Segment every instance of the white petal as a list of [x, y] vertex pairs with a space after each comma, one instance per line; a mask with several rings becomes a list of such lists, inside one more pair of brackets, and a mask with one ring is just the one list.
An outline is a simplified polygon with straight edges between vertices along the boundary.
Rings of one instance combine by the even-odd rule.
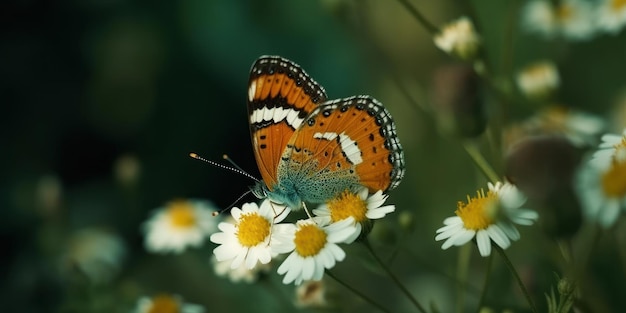
[[239, 220], [242, 213], [243, 213], [242, 210], [236, 207], [233, 207], [231, 210], [231, 216], [237, 221]]
[[611, 201], [607, 201], [605, 206], [599, 216], [599, 222], [603, 227], [607, 228], [613, 225], [617, 218], [619, 214], [620, 210], [619, 206], [619, 202], [613, 199], [609, 200]]
[[231, 269], [236, 269], [240, 267], [243, 263], [248, 252], [248, 248], [244, 248], [240, 250], [239, 249], [238, 253], [233, 260], [231, 264]]
[[476, 239], [480, 254], [484, 257], [490, 255], [491, 249], [491, 240], [489, 236], [485, 230], [479, 230], [476, 236]]
[[486, 230], [487, 233], [492, 240], [499, 246], [504, 249], [508, 248], [510, 245], [510, 241], [509, 239], [503, 231], [496, 225], [490, 225]]
[[516, 241], [520, 239], [520, 234], [513, 224], [509, 223], [503, 223], [498, 223], [498, 225], [502, 231], [506, 234], [506, 236], [510, 238], [511, 240]]
[[307, 257], [302, 261], [304, 261], [302, 267], [302, 272], [301, 276], [303, 280], [308, 280], [312, 279], [313, 276], [315, 271], [315, 258], [313, 257]]
[[386, 206], [380, 207], [366, 211], [366, 217], [369, 219], [378, 219], [382, 218], [387, 214], [395, 211], [395, 205], [388, 205]]
[[325, 267], [324, 266], [321, 260], [315, 258], [315, 269], [313, 275], [311, 279], [314, 280], [321, 280], [323, 276]]

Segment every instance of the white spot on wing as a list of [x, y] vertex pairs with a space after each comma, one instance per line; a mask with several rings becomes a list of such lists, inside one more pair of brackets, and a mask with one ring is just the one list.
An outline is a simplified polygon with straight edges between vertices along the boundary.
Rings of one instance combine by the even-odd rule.
[[262, 120], [264, 121], [268, 121], [273, 119], [274, 112], [274, 108], [264, 108], [263, 111], [263, 116]]
[[322, 133], [318, 132], [313, 135], [313, 138], [318, 139], [334, 140], [338, 135], [337, 133], [332, 132], [328, 132]]
[[251, 102], [254, 98], [256, 91], [256, 80], [250, 84], [248, 92], [249, 101]]
[[358, 147], [355, 141], [350, 138], [349, 136], [342, 132], [339, 136], [339, 141], [342, 150], [345, 154], [349, 162], [355, 165], [357, 165], [363, 162], [360, 149]]
[[298, 129], [303, 122], [305, 120], [302, 118], [296, 118], [293, 122], [293, 124], [289, 124], [295, 129]]

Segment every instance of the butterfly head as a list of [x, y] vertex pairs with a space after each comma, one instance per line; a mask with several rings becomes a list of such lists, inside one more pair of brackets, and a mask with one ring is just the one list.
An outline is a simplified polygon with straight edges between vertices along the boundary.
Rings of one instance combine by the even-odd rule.
[[262, 199], [266, 198], [275, 203], [286, 206], [293, 210], [298, 210], [302, 208], [302, 203], [303, 201], [299, 195], [299, 193], [293, 188], [286, 188], [283, 186], [274, 186], [273, 190], [269, 190], [269, 189], [263, 181], [259, 181], [254, 185], [250, 187], [251, 191], [257, 198]]

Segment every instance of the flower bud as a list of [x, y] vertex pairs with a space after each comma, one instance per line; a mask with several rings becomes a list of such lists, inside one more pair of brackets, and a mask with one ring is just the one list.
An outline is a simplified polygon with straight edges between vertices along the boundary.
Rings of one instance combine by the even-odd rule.
[[434, 36], [434, 41], [436, 46], [448, 54], [455, 56], [463, 60], [473, 60], [477, 57], [480, 47], [481, 40], [474, 28], [472, 21], [467, 17], [462, 17], [445, 25], [439, 33]]
[[431, 100], [439, 128], [444, 133], [462, 137], [474, 137], [479, 135], [484, 131], [487, 122], [481, 97], [479, 87], [479, 79], [475, 72], [470, 67], [463, 65], [449, 65], [440, 68], [435, 72], [431, 95]]
[[523, 94], [530, 99], [535, 100], [547, 100], [558, 90], [560, 83], [560, 77], [556, 66], [551, 61], [540, 61], [527, 66], [518, 73], [516, 77], [516, 82], [518, 87]]
[[565, 138], [558, 136], [537, 136], [527, 138], [519, 142], [512, 147], [506, 158], [506, 175], [528, 197], [530, 204], [540, 213], [540, 223], [548, 235], [561, 238], [573, 235], [581, 225], [581, 209], [579, 201], [573, 189], [573, 179], [576, 168], [580, 161], [581, 153]]

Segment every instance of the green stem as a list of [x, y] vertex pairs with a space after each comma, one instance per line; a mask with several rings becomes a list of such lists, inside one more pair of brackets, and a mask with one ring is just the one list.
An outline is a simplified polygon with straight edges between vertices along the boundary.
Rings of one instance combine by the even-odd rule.
[[427, 31], [433, 35], [439, 32], [438, 28], [431, 23], [410, 3], [406, 0], [398, 0], [416, 19]]
[[381, 305], [354, 288], [340, 279], [336, 276], [329, 270], [326, 270], [326, 274], [340, 284], [371, 305], [383, 312], [391, 313], [391, 311], [390, 311]]
[[500, 255], [503, 258], [504, 262], [514, 277], [519, 287], [523, 293], [533, 313], [538, 313], [537, 309], [521, 279], [515, 268], [505, 253], [504, 250], [497, 245], [493, 244], [492, 246]]
[[369, 243], [366, 239], [362, 241], [365, 246], [369, 252], [375, 260], [387, 274], [392, 280], [396, 285], [406, 296], [419, 311], [423, 313], [426, 313], [426, 311], [413, 296], [408, 290], [393, 273], [380, 258], [374, 251]]
[[456, 308], [457, 313], [462, 313], [465, 305], [465, 294], [466, 296], [465, 288], [468, 278], [468, 271], [470, 263], [472, 250], [470, 245], [463, 245], [460, 249], [457, 261], [457, 280], [460, 282], [457, 287], [457, 302]]
[[486, 271], [485, 274], [483, 286], [479, 300], [477, 308], [477, 312], [480, 312], [482, 307], [484, 304], [487, 292], [489, 279], [490, 279], [492, 266], [493, 262], [493, 254], [490, 254], [488, 258]]
[[464, 148], [475, 164], [483, 173], [487, 179], [494, 183], [499, 182], [499, 177], [493, 169], [488, 163], [474, 143], [466, 140], [463, 144]]

